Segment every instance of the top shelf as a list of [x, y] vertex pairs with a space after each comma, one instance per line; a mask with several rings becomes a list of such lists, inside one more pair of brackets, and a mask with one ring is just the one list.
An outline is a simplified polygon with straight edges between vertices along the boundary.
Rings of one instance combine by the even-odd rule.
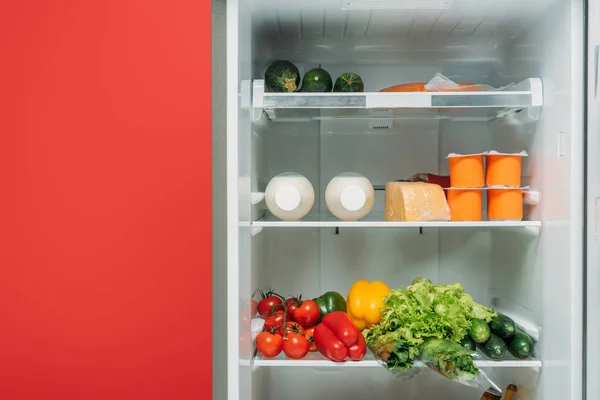
[[[286, 110], [319, 111], [319, 115], [309, 114], [314, 119], [341, 118], [402, 118], [406, 116], [418, 117], [445, 118], [453, 119], [463, 113], [472, 114], [476, 117], [490, 119], [500, 116], [507, 110], [520, 109], [543, 106], [543, 86], [540, 78], [530, 78], [519, 83], [497, 91], [465, 92], [395, 92], [325, 93], [281, 93], [265, 92], [264, 80], [253, 80], [252, 97], [252, 107], [266, 110], [271, 119], [275, 119], [286, 114], [281, 112]], [[355, 112], [358, 110], [365, 110], [366, 112]], [[422, 113], [429, 110], [428, 114]]]

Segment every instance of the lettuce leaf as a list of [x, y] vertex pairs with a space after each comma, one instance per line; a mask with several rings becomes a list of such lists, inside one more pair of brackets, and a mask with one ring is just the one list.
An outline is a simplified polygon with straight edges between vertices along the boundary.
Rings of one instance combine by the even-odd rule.
[[384, 299], [384, 305], [381, 311], [382, 317], [380, 323], [362, 332], [369, 343], [403, 342], [408, 346], [420, 346], [426, 339], [435, 338], [448, 341], [452, 343], [458, 343], [466, 335], [472, 319], [476, 318], [483, 319], [488, 323], [495, 314], [493, 310], [473, 301], [472, 297], [464, 292], [464, 287], [458, 283], [446, 285], [435, 285], [429, 279], [417, 278], [409, 286], [391, 291]]

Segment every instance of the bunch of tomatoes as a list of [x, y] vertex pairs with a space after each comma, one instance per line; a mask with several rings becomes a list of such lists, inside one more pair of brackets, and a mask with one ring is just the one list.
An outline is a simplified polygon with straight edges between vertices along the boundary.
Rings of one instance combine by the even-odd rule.
[[314, 329], [321, 317], [318, 304], [312, 300], [302, 300], [300, 296], [286, 299], [271, 291], [265, 293], [261, 292], [261, 300], [257, 303], [252, 299], [253, 315], [257, 312], [264, 320], [264, 330], [256, 337], [256, 348], [263, 356], [269, 358], [278, 356], [283, 351], [286, 356], [291, 359], [300, 359], [304, 357], [310, 352], [316, 352], [317, 348], [313, 340]]

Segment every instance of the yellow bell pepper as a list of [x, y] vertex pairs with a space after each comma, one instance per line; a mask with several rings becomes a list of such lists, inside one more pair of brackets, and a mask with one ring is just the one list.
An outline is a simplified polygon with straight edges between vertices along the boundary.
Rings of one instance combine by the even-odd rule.
[[363, 329], [368, 328], [373, 324], [377, 324], [381, 319], [380, 309], [383, 305], [383, 299], [391, 290], [385, 283], [378, 281], [374, 281], [371, 283], [366, 280], [359, 280], [353, 284], [349, 291], [347, 298], [347, 312], [356, 328], [362, 331]]

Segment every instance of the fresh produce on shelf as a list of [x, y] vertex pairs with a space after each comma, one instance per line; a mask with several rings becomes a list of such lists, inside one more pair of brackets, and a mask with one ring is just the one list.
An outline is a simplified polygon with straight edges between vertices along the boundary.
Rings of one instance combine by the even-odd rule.
[[283, 339], [283, 350], [285, 354], [288, 358], [295, 359], [300, 359], [304, 357], [308, 354], [310, 345], [308, 340], [301, 334], [293, 332], [289, 332]]
[[486, 321], [479, 319], [473, 319], [468, 331], [469, 337], [476, 343], [482, 344], [487, 342], [489, 340], [491, 332], [489, 327]]
[[313, 338], [318, 351], [326, 357], [333, 361], [340, 362], [349, 358], [354, 361], [358, 361], [362, 360], [367, 351], [365, 339], [361, 333], [354, 325], [347, 314], [341, 311], [336, 311], [326, 315], [320, 324], [315, 327]]
[[371, 327], [373, 324], [377, 324], [381, 319], [381, 314], [380, 309], [383, 305], [383, 298], [390, 292], [390, 288], [384, 283], [380, 281], [374, 281], [371, 283], [366, 280], [359, 280], [352, 285], [348, 293], [346, 306], [347, 312], [356, 328], [360, 330]]
[[463, 286], [458, 283], [446, 285], [437, 285], [425, 278], [417, 278], [409, 286], [388, 292], [383, 301], [382, 317], [380, 323], [363, 332], [366, 336], [368, 343], [370, 339], [377, 341], [382, 338], [384, 343], [389, 340], [402, 340], [413, 345], [420, 345], [428, 338], [438, 338], [457, 343], [466, 335], [472, 320], [478, 318], [488, 322], [495, 314], [493, 310], [473, 301], [472, 297], [464, 292]]
[[269, 315], [265, 318], [264, 327], [265, 330], [270, 331], [273, 329], [277, 329], [278, 327], [282, 327], [284, 323], [284, 312], [281, 310]]
[[310, 327], [315, 325], [319, 321], [320, 317], [320, 309], [318, 305], [315, 301], [311, 300], [305, 300], [293, 311], [293, 320], [305, 327]]
[[507, 316], [500, 314], [499, 313], [496, 317], [492, 318], [489, 325], [491, 332], [505, 340], [509, 339], [515, 335], [516, 329], [515, 323], [512, 319]]
[[262, 299], [258, 302], [257, 309], [258, 312], [261, 317], [265, 318], [269, 315], [277, 311], [283, 310], [283, 302], [282, 297], [278, 295], [271, 291], [265, 292], [260, 291], [261, 297]]
[[502, 339], [496, 335], [491, 332], [489, 339], [483, 344], [481, 346], [483, 353], [490, 358], [495, 359], [501, 359], [506, 352], [506, 345]]
[[304, 76], [302, 83], [301, 92], [331, 92], [333, 88], [333, 82], [330, 74], [325, 70], [321, 68], [315, 68], [308, 71]]
[[283, 339], [281, 335], [272, 332], [264, 331], [259, 333], [256, 339], [256, 347], [259, 352], [265, 357], [275, 357], [280, 354], [283, 349]]
[[437, 285], [425, 278], [418, 278], [405, 288], [393, 290], [384, 296], [380, 322], [363, 331], [369, 348], [380, 361], [384, 362], [387, 369], [400, 376], [403, 372], [414, 368], [415, 360], [421, 360], [425, 366], [433, 369], [451, 380], [468, 386], [484, 388], [491, 384], [497, 393], [502, 393], [487, 377], [482, 371], [478, 370], [473, 361], [474, 352], [464, 347], [462, 343], [472, 325], [473, 320], [480, 319], [487, 329], [487, 324], [496, 314], [493, 310], [473, 301], [472, 297], [464, 292], [463, 286], [458, 283], [446, 285]]
[[476, 352], [476, 345], [474, 341], [467, 335], [468, 336], [464, 336], [459, 343], [460, 343], [460, 345], [466, 349], [470, 350], [472, 352]]
[[283, 60], [279, 60], [270, 64], [265, 73], [265, 85], [268, 92], [293, 92], [298, 89], [300, 81], [300, 74], [298, 68], [291, 62]]
[[515, 357], [521, 359], [527, 358], [531, 356], [533, 352], [534, 348], [534, 342], [532, 338], [526, 333], [520, 330], [518, 330], [508, 343], [508, 349], [511, 354]]
[[346, 72], [339, 76], [336, 80], [333, 88], [333, 92], [364, 92], [364, 84], [362, 79], [359, 75], [352, 72]]
[[309, 352], [316, 352], [317, 350], [316, 345], [314, 341], [314, 332], [315, 326], [307, 328], [306, 327], [304, 335], [306, 337], [309, 342]]
[[300, 324], [294, 321], [286, 321], [285, 326], [285, 330], [282, 324], [276, 330], [277, 333], [284, 337], [289, 333], [297, 333], [303, 336], [305, 332], [305, 328]]
[[324, 316], [332, 312], [337, 311], [341, 311], [346, 312], [346, 301], [340, 293], [332, 291], [329, 291], [318, 297], [313, 299], [317, 304], [319, 308], [320, 312], [320, 317], [318, 322], [320, 322]]
[[478, 375], [479, 371], [474, 362], [471, 352], [460, 345], [446, 340], [436, 339], [432, 338], [425, 341], [421, 346], [421, 355], [420, 357], [424, 364], [440, 373], [448, 379], [462, 381], [466, 382], [471, 381]]
[[286, 300], [285, 305], [287, 309], [287, 316], [288, 320], [293, 321], [294, 319], [294, 312], [298, 306], [302, 305], [301, 295], [297, 297], [292, 297]]
[[381, 92], [424, 92], [425, 90], [425, 84], [426, 83], [423, 82], [419, 83], [410, 83], [390, 86], [379, 91]]

